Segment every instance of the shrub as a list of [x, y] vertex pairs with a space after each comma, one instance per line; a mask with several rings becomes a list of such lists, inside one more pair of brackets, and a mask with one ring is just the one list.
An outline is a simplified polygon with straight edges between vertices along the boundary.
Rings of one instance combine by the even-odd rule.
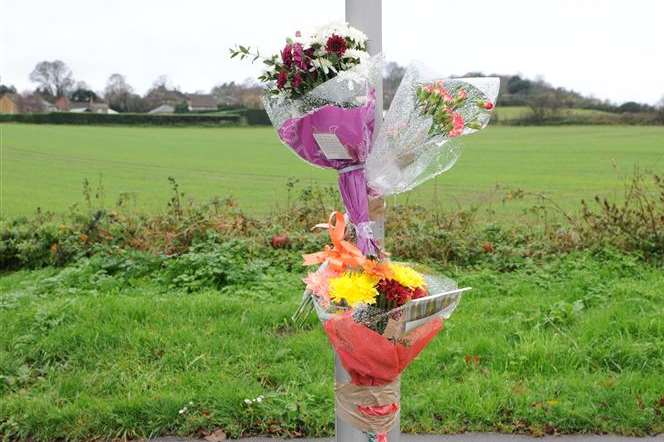
[[607, 244], [622, 250], [637, 251], [642, 253], [649, 257], [662, 256], [664, 249], [664, 179], [657, 175], [652, 175], [653, 189], [648, 187], [644, 176], [637, 171], [633, 176], [626, 187], [624, 202], [618, 203], [596, 197], [594, 207], [582, 200], [582, 221], [584, 225], [586, 240], [591, 243], [600, 244]]
[[[120, 207], [113, 209], [96, 208], [99, 201], [88, 198], [86, 209], [73, 208], [68, 214], [59, 216], [38, 212], [35, 217], [0, 220], [0, 269], [32, 268], [53, 265], [63, 265], [100, 254], [139, 251], [155, 256], [164, 256], [168, 284], [190, 290], [200, 284], [219, 287], [240, 282], [231, 279], [228, 269], [247, 281], [266, 268], [262, 262], [288, 270], [301, 269], [300, 254], [319, 250], [329, 241], [326, 234], [311, 234], [310, 227], [325, 219], [331, 211], [342, 206], [334, 188], [305, 186], [297, 195], [291, 195], [296, 181], [289, 181], [289, 201], [286, 208], [271, 215], [259, 218], [250, 217], [237, 207], [233, 200], [213, 200], [205, 204], [183, 201], [176, 181], [171, 178], [173, 194], [164, 213], [150, 215], [128, 211]], [[414, 261], [466, 266], [488, 264], [502, 271], [511, 271], [522, 267], [530, 261], [582, 249], [602, 250], [608, 248], [639, 255], [644, 259], [658, 261], [664, 259], [664, 180], [657, 176], [652, 177], [654, 186], [649, 186], [638, 172], [626, 187], [626, 199], [620, 203], [597, 199], [594, 207], [583, 202], [580, 217], [568, 215], [552, 216], [551, 211], [561, 211], [555, 203], [540, 195], [529, 213], [541, 217], [537, 224], [484, 224], [477, 219], [478, 207], [447, 212], [409, 205], [390, 208], [386, 214], [388, 234], [386, 248], [396, 257]], [[511, 199], [533, 196], [523, 191], [514, 190], [509, 193]], [[274, 242], [275, 235], [283, 240]]]

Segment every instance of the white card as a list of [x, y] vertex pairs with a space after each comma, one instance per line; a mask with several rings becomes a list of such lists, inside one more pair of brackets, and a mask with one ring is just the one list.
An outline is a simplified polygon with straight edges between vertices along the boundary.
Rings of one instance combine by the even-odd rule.
[[312, 135], [328, 160], [351, 160], [352, 158], [346, 149], [341, 143], [336, 135], [328, 133], [315, 133]]

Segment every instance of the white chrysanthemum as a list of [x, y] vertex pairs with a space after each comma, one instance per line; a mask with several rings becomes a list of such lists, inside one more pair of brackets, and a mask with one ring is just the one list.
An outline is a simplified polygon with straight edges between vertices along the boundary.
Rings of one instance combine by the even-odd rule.
[[342, 58], [351, 58], [359, 60], [362, 63], [367, 62], [370, 57], [369, 53], [365, 51], [354, 49], [347, 49], [344, 54]]
[[337, 22], [335, 23], [331, 23], [318, 29], [312, 34], [311, 41], [313, 43], [317, 43], [324, 46], [326, 43], [329, 37], [335, 34], [353, 40], [356, 44], [365, 45], [367, 40], [366, 34], [344, 22]]

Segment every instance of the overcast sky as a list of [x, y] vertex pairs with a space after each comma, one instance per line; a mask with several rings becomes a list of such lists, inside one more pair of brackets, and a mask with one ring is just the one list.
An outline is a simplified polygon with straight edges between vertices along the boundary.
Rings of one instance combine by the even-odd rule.
[[[71, 67], [77, 80], [84, 80], [96, 90], [102, 90], [110, 73], [123, 73], [137, 91], [143, 93], [159, 75], [165, 74], [184, 91], [208, 90], [217, 83], [257, 76], [261, 66], [228, 59], [227, 47], [240, 43], [258, 46], [264, 52], [273, 52], [283, 45], [284, 38], [294, 32], [344, 18], [344, 0], [236, 0], [0, 0], [0, 76], [3, 83], [13, 84], [20, 90], [34, 87], [27, 77], [38, 61], [61, 59]], [[423, 60], [444, 75], [478, 71], [489, 73], [519, 73], [529, 78], [543, 77], [547, 82], [620, 103], [631, 100], [654, 104], [664, 93], [664, 0], [383, 0], [383, 47], [386, 58], [406, 65], [411, 60]]]

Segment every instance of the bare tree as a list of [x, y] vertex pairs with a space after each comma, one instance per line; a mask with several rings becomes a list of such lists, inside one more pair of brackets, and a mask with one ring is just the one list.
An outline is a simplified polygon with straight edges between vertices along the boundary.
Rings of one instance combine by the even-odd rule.
[[72, 72], [68, 66], [61, 60], [55, 60], [53, 61], [43, 61], [38, 63], [30, 75], [30, 80], [38, 84], [39, 89], [55, 97], [64, 96], [71, 90], [74, 85], [74, 81]]
[[152, 88], [153, 89], [164, 89], [169, 90], [176, 89], [178, 89], [173, 87], [172, 83], [167, 75], [163, 74], [159, 76], [158, 76], [153, 83]]
[[135, 102], [134, 97], [132, 97], [133, 89], [127, 82], [125, 77], [118, 73], [114, 73], [108, 78], [104, 93], [104, 97], [111, 108], [119, 112], [126, 112], [130, 110], [130, 103]]
[[26, 91], [21, 95], [19, 95], [19, 105], [21, 113], [37, 113], [45, 111], [44, 101], [39, 94]]
[[526, 102], [528, 106], [531, 110], [533, 115], [533, 119], [538, 122], [541, 122], [549, 118], [554, 118], [559, 116], [562, 108], [564, 107], [565, 103], [558, 91], [548, 91], [546, 92], [541, 92], [528, 98]]
[[174, 107], [183, 103], [187, 98], [185, 94], [180, 91], [177, 87], [174, 87], [169, 79], [167, 75], [161, 75], [154, 81], [152, 86], [143, 99], [148, 109], [152, 109], [163, 104], [168, 104], [174, 106]]
[[240, 98], [242, 86], [233, 82], [225, 82], [215, 86], [211, 89], [210, 94], [216, 98], [218, 102], [226, 106], [236, 106], [240, 105], [241, 97]]

